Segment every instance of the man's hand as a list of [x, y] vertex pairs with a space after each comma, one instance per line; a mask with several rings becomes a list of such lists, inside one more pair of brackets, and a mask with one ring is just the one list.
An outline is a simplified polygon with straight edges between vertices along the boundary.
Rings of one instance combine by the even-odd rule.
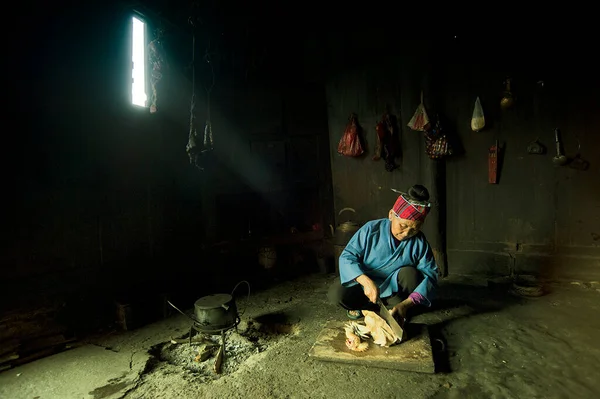
[[400, 316], [403, 320], [404, 319], [406, 318], [408, 309], [415, 305], [414, 304], [413, 301], [409, 298], [406, 299], [393, 307], [390, 312], [391, 315], [396, 317]]
[[363, 286], [364, 293], [371, 303], [376, 303], [377, 299], [379, 295], [379, 291], [378, 287], [367, 275], [362, 275], [358, 277], [357, 276], [356, 281]]

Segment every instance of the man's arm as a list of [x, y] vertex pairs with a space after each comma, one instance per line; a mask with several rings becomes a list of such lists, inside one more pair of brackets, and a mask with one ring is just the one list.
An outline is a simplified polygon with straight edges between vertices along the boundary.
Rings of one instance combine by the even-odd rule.
[[354, 282], [358, 277], [364, 274], [362, 267], [362, 263], [364, 256], [366, 243], [368, 235], [368, 226], [364, 225], [353, 236], [347, 244], [340, 256], [339, 261], [340, 276], [341, 282], [344, 285]]
[[358, 230], [347, 244], [340, 257], [339, 263], [341, 284], [346, 285], [354, 281], [363, 286], [364, 292], [371, 302], [375, 303], [379, 294], [378, 286], [364, 273], [363, 264], [365, 249], [370, 231], [369, 226], [365, 225]]

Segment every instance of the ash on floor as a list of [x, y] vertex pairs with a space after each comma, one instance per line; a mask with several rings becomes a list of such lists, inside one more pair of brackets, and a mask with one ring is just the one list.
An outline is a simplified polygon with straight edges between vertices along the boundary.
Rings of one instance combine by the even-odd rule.
[[[214, 371], [214, 367], [218, 346], [222, 344], [220, 335], [214, 336], [206, 336], [202, 334], [198, 334], [192, 337], [192, 345], [186, 342], [177, 344], [170, 342], [163, 344], [158, 353], [158, 359], [169, 364], [180, 367], [191, 372], [205, 380], [217, 379], [221, 376], [233, 373], [251, 356], [264, 351], [271, 345], [286, 336], [298, 334], [299, 330], [297, 320], [293, 322], [285, 315], [281, 313], [260, 316], [240, 324], [237, 330], [226, 331], [224, 358], [220, 375]], [[216, 345], [210, 356], [202, 362], [197, 356], [210, 344]]]
[[[215, 348], [206, 360], [201, 361], [197, 357], [202, 350], [207, 346], [206, 343], [193, 342], [191, 346], [189, 343], [174, 344], [169, 342], [163, 345], [159, 355], [160, 360], [165, 361], [175, 366], [179, 366], [196, 374], [217, 378], [220, 376], [214, 372], [214, 366], [218, 347], [221, 343], [221, 336], [207, 336], [206, 341], [214, 344]], [[221, 375], [229, 374], [238, 369], [239, 365], [248, 359], [251, 355], [261, 350], [257, 343], [252, 342], [245, 337], [235, 332], [227, 332], [225, 340], [225, 349]], [[195, 336], [195, 340], [201, 336]]]

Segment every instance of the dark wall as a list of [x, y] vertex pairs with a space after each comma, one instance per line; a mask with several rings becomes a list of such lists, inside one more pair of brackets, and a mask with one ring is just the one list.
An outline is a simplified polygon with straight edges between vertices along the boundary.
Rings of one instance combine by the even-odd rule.
[[[173, 243], [173, 235], [192, 230], [194, 220], [201, 221], [200, 215], [187, 211], [189, 224], [178, 223], [173, 216], [195, 207], [200, 185], [186, 170], [186, 160], [178, 155], [180, 145], [173, 137], [186, 128], [188, 80], [177, 68], [179, 61], [176, 54], [170, 59], [176, 67], [166, 80], [161, 112], [150, 116], [147, 110], [133, 108], [129, 102], [130, 62], [129, 43], [131, 10], [106, 5], [66, 7], [31, 4], [30, 20], [24, 19], [20, 26], [30, 26], [21, 35], [11, 63], [17, 96], [15, 119], [22, 133], [14, 135], [15, 145], [8, 155], [12, 194], [8, 222], [3, 225], [6, 247], [2, 252], [0, 275], [3, 320], [0, 340], [13, 338], [23, 342], [36, 337], [79, 332], [106, 326], [116, 319], [116, 303], [139, 298], [154, 317], [158, 314], [157, 298], [166, 291], [174, 280], [165, 270], [166, 252]], [[178, 256], [176, 265], [185, 265]]]
[[[594, 280], [600, 276], [600, 241], [597, 236], [600, 223], [600, 137], [597, 133], [600, 128], [600, 122], [593, 118], [600, 106], [599, 98], [596, 94], [599, 80], [593, 72], [595, 64], [575, 65], [568, 62], [568, 54], [582, 46], [563, 37], [561, 41], [551, 37], [532, 41], [530, 46], [523, 46], [522, 56], [506, 63], [495, 63], [489, 58], [482, 63], [457, 62], [466, 52], [459, 52], [444, 78], [446, 97], [444, 108], [447, 113], [455, 116], [457, 133], [464, 144], [465, 155], [448, 162], [448, 254], [456, 272], [539, 273], [551, 277], [571, 279]], [[591, 163], [587, 171], [554, 166], [552, 159], [556, 153], [554, 145], [554, 128], [560, 128], [566, 156], [573, 157], [577, 154], [579, 141], [583, 158]], [[505, 149], [499, 185], [491, 185], [486, 182], [486, 150], [496, 138]], [[479, 94], [489, 117], [489, 128], [479, 133], [470, 131], [468, 123], [473, 100]], [[504, 111], [499, 106], [504, 76], [508, 73], [513, 77], [513, 89], [517, 97], [514, 108]], [[527, 154], [527, 144], [538, 138], [548, 148], [548, 154], [541, 156]], [[458, 92], [464, 92], [463, 98], [452, 96]]]
[[[338, 69], [332, 67], [327, 90], [335, 209], [354, 207], [361, 222], [386, 216], [397, 196], [389, 188], [406, 189], [414, 183], [431, 184], [433, 170], [446, 175], [442, 185], [446, 199], [439, 203], [444, 216], [448, 272], [458, 274], [484, 274], [539, 273], [554, 278], [593, 280], [600, 276], [600, 244], [598, 229], [600, 225], [600, 171], [597, 161], [600, 150], [599, 122], [593, 118], [600, 106], [597, 94], [598, 79], [593, 72], [595, 64], [573, 65], [568, 58], [575, 48], [585, 51], [585, 45], [564, 36], [508, 36], [504, 38], [443, 36], [421, 40], [406, 38], [389, 41], [362, 31], [359, 37], [346, 38], [345, 45], [338, 35], [330, 38], [330, 53]], [[430, 116], [440, 115], [447, 132], [454, 136], [456, 154], [447, 161], [433, 166], [426, 156], [422, 134], [410, 130], [406, 125], [417, 107], [422, 89]], [[387, 107], [398, 117], [401, 130], [402, 156], [398, 161], [400, 168], [391, 173], [384, 170], [383, 161], [372, 161], [375, 138], [375, 125]], [[343, 133], [350, 112], [357, 112], [369, 151], [358, 160], [337, 155], [337, 144]], [[588, 171], [553, 166], [555, 126], [561, 128], [566, 154], [572, 158], [577, 153], [577, 138], [581, 144], [581, 155], [591, 163]], [[488, 184], [487, 153], [497, 138], [503, 149], [499, 185]], [[476, 96], [481, 98], [486, 118], [486, 129], [478, 133], [471, 131], [470, 121]], [[506, 76], [511, 76], [517, 104], [511, 109], [502, 111], [499, 105]], [[548, 148], [547, 155], [527, 155], [527, 144], [537, 138]], [[425, 234], [432, 235], [431, 224], [425, 223]], [[348, 55], [357, 54], [351, 64]], [[338, 223], [349, 216], [341, 214]]]
[[23, 62], [33, 74], [33, 81], [24, 80], [34, 95], [20, 108], [20, 116], [29, 125], [20, 148], [27, 149], [28, 157], [15, 157], [16, 202], [12, 214], [15, 230], [10, 231], [11, 243], [3, 269], [4, 279], [31, 278], [35, 282], [47, 279], [61, 281], [60, 272], [75, 276], [75, 283], [88, 284], [90, 276], [106, 276], [109, 269], [123, 275], [157, 271], [160, 266], [155, 260], [168, 240], [164, 230], [171, 225], [170, 216], [200, 197], [200, 183], [187, 168], [180, 148], [185, 145], [186, 118], [190, 86], [176, 57], [170, 59], [174, 66], [166, 78], [159, 113], [151, 116], [147, 110], [131, 106], [129, 102], [129, 63], [130, 10], [114, 8], [83, 9], [71, 8], [59, 13], [49, 13], [35, 33], [44, 40], [31, 42], [33, 52]]
[[[6, 238], [0, 273], [5, 293], [16, 301], [33, 292], [37, 295], [72, 293], [92, 295], [99, 292], [110, 299], [123, 292], [154, 293], [180, 290], [181, 284], [194, 285], [193, 297], [217, 289], [220, 280], [228, 290], [236, 283], [230, 269], [204, 253], [218, 241], [235, 241], [247, 236], [250, 218], [257, 235], [266, 236], [327, 223], [331, 206], [329, 160], [324, 88], [315, 74], [303, 73], [297, 63], [286, 69], [279, 67], [291, 60], [281, 52], [280, 65], [258, 60], [253, 46], [235, 47], [249, 35], [211, 30], [214, 26], [204, 25], [197, 38], [197, 115], [203, 128], [207, 107], [205, 87], [211, 81], [211, 70], [203, 57], [210, 45], [215, 74], [211, 105], [215, 150], [204, 159], [204, 172], [190, 165], [185, 149], [188, 140], [191, 81], [191, 32], [185, 7], [173, 14], [184, 18], [162, 24], [158, 12], [146, 14], [152, 29], [166, 26], [163, 42], [168, 67], [163, 78], [156, 115], [129, 105], [130, 55], [129, 45], [131, 9], [123, 6], [89, 5], [61, 10], [42, 9], [33, 17], [38, 29], [22, 39], [14, 60], [17, 122], [14, 151], [6, 151], [6, 167], [10, 168], [9, 182], [14, 193], [4, 226]], [[256, 261], [255, 251], [237, 267], [251, 269]], [[303, 48], [302, 40], [292, 47]], [[272, 72], [286, 70], [286, 74]]]

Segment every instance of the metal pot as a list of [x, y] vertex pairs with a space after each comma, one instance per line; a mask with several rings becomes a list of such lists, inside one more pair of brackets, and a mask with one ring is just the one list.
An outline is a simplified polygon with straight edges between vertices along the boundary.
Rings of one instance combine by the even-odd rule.
[[194, 323], [190, 330], [190, 343], [191, 341], [191, 329], [193, 328], [199, 331], [210, 334], [219, 332], [222, 333], [226, 330], [234, 327], [239, 323], [241, 316], [245, 311], [239, 314], [234, 299], [234, 293], [240, 284], [245, 283], [248, 287], [247, 301], [250, 296], [250, 284], [244, 280], [237, 283], [231, 294], [215, 294], [203, 297], [197, 300], [194, 304], [194, 317], [185, 313], [168, 300], [166, 302], [183, 315], [187, 317]]
[[[330, 224], [331, 232], [333, 237], [334, 245], [340, 245], [345, 246], [352, 237], [360, 228], [360, 224], [350, 220], [340, 223], [337, 227], [335, 230]], [[343, 208], [338, 214], [339, 217], [343, 212], [347, 211], [356, 212], [353, 208]]]
[[238, 316], [237, 306], [232, 295], [228, 294], [216, 294], [199, 298], [194, 305], [196, 322], [201, 330], [214, 331], [230, 328], [236, 325]]
[[[353, 236], [360, 228], [360, 224], [350, 220], [348, 220], [339, 224], [336, 229], [330, 224], [334, 247], [335, 269], [336, 274], [340, 273], [339, 272], [339, 258], [342, 252], [347, 244]], [[346, 211], [357, 212], [352, 208], [344, 208], [338, 212], [338, 216], [341, 216], [342, 213]]]

